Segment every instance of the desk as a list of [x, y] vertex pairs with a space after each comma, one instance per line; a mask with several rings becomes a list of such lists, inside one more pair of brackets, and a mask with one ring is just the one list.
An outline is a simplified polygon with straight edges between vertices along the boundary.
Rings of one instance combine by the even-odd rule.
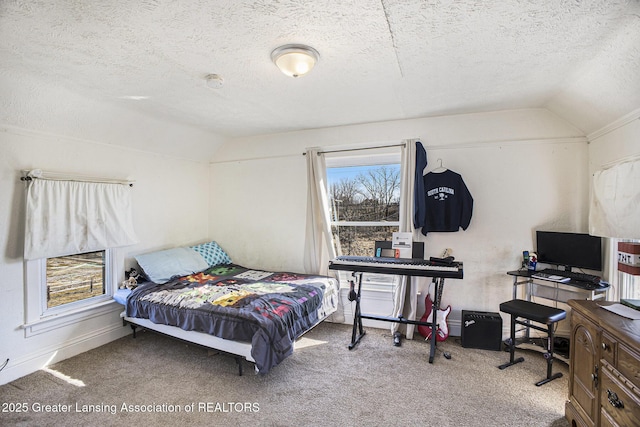
[[513, 276], [513, 299], [518, 298], [517, 291], [519, 286], [525, 286], [525, 299], [530, 302], [532, 296], [538, 296], [546, 299], [565, 303], [571, 299], [595, 300], [605, 298], [609, 286], [603, 287], [597, 287], [593, 286], [585, 287], [585, 282], [580, 282], [573, 280], [563, 283], [531, 277], [536, 271], [529, 270], [517, 270], [507, 272], [507, 274]]
[[[367, 319], [425, 326], [432, 328], [430, 343], [429, 363], [433, 363], [436, 348], [438, 323], [434, 322], [424, 322], [417, 320], [407, 319], [401, 316], [394, 317], [365, 314], [361, 312], [361, 304], [362, 276], [363, 272], [369, 272], [381, 274], [402, 275], [406, 276], [406, 287], [410, 288], [411, 276], [433, 277], [435, 285], [435, 295], [432, 309], [434, 314], [433, 319], [437, 319], [435, 315], [440, 306], [445, 277], [463, 279], [463, 264], [459, 262], [454, 263], [456, 271], [441, 271], [430, 269], [428, 265], [429, 261], [421, 260], [406, 260], [413, 268], [407, 268], [395, 263], [389, 264], [379, 261], [373, 263], [365, 262], [372, 259], [363, 256], [362, 260], [353, 259], [347, 262], [337, 259], [330, 262], [329, 269], [335, 270], [350, 271], [357, 275], [358, 287], [355, 298], [356, 303], [352, 333], [352, 339], [349, 345], [349, 350], [354, 348], [366, 333], [363, 328], [362, 319]], [[424, 265], [424, 268], [416, 268], [417, 264]]]
[[[565, 283], [556, 282], [532, 277], [536, 272], [532, 270], [518, 270], [506, 272], [508, 275], [513, 276], [513, 299], [518, 298], [518, 290], [519, 286], [524, 286], [525, 294], [525, 300], [531, 301], [532, 296], [537, 296], [548, 300], [566, 303], [570, 300], [604, 300], [609, 287], [597, 287], [593, 286], [585, 287], [585, 283], [572, 280]], [[525, 330], [525, 343], [530, 337], [530, 331], [528, 327]]]

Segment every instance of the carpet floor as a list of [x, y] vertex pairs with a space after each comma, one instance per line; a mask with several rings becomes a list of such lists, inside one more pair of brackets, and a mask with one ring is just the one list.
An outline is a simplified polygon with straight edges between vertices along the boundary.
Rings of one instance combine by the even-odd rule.
[[[366, 328], [366, 335], [355, 349], [348, 350], [351, 334], [351, 326], [324, 322], [298, 341], [293, 355], [265, 375], [255, 375], [252, 364], [245, 362], [244, 376], [239, 376], [235, 358], [149, 331], [139, 332], [137, 338], [126, 337], [53, 365], [0, 387], [1, 402], [7, 410], [0, 412], [0, 424], [18, 426], [124, 426], [135, 425], [174, 426], [185, 425], [246, 426], [478, 426], [569, 427], [563, 413], [567, 392], [568, 366], [557, 360], [553, 372], [562, 372], [564, 376], [538, 388], [534, 383], [546, 376], [546, 361], [539, 351], [518, 351], [525, 361], [501, 371], [496, 367], [509, 359], [507, 352], [462, 348], [459, 338], [451, 337], [439, 344], [434, 363], [428, 364], [429, 343], [421, 339], [404, 340], [401, 347], [394, 347], [389, 330]], [[443, 350], [451, 353], [451, 360], [443, 357]]]

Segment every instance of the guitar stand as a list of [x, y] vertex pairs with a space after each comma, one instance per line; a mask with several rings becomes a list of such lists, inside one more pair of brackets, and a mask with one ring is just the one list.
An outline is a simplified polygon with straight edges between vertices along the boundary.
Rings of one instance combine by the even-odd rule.
[[[353, 325], [351, 342], [348, 347], [350, 351], [355, 347], [366, 334], [362, 323], [362, 319], [366, 319], [391, 322], [403, 324], [410, 324], [431, 327], [432, 330], [430, 344], [429, 363], [433, 363], [437, 345], [437, 332], [439, 324], [435, 322], [426, 322], [407, 319], [402, 316], [395, 317], [364, 314], [361, 311], [362, 272], [357, 272], [357, 290], [355, 298], [356, 304]], [[440, 306], [443, 288], [444, 288], [444, 278], [434, 278], [435, 288], [435, 299], [433, 303], [433, 312], [436, 313]], [[410, 289], [410, 284], [411, 276], [406, 275], [406, 286]], [[356, 276], [355, 271], [352, 275]], [[437, 317], [434, 314], [433, 319]]]

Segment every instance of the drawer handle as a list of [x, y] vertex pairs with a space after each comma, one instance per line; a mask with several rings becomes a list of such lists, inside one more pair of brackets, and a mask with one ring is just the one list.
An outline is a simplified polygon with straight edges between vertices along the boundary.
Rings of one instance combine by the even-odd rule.
[[607, 397], [609, 402], [613, 407], [618, 408], [624, 408], [624, 403], [620, 400], [615, 392], [613, 392], [609, 389], [607, 389]]
[[607, 351], [609, 348], [609, 346], [604, 342], [603, 341], [601, 346], [603, 350]]

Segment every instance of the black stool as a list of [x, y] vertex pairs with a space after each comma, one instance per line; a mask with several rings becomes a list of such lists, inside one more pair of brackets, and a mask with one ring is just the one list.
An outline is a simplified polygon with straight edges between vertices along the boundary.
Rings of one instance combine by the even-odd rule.
[[[500, 311], [511, 314], [511, 318], [510, 337], [507, 342], [509, 346], [510, 356], [509, 362], [499, 366], [499, 369], [503, 369], [520, 362], [524, 361], [524, 357], [514, 358], [516, 344], [516, 324], [522, 325], [548, 333], [547, 346], [547, 353], [543, 354], [547, 362], [547, 374], [546, 378], [536, 383], [536, 386], [540, 386], [562, 376], [562, 373], [552, 374], [554, 330], [555, 323], [566, 318], [566, 312], [563, 310], [523, 300], [515, 299], [500, 304]], [[548, 325], [546, 329], [537, 325], [531, 324], [530, 321]], [[519, 318], [528, 319], [526, 320], [520, 320]]]

